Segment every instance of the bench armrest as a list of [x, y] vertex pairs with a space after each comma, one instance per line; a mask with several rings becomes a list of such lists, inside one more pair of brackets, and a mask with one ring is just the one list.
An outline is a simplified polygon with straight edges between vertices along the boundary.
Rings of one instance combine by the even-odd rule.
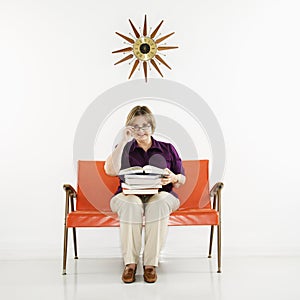
[[76, 190], [69, 184], [64, 184], [63, 187], [66, 192], [70, 191], [73, 195], [73, 197], [76, 197], [77, 195]]
[[66, 223], [67, 216], [70, 211], [70, 205], [71, 207], [71, 211], [74, 211], [74, 198], [78, 197], [77, 196], [76, 190], [69, 184], [64, 184], [63, 187], [66, 193], [65, 204], [65, 225]]
[[221, 182], [219, 182], [215, 184], [210, 191], [210, 196], [212, 197], [216, 195], [217, 195], [218, 192], [223, 188], [224, 184]]
[[[210, 196], [213, 197], [212, 205], [213, 209], [217, 209], [220, 215], [221, 213], [221, 189], [223, 188], [224, 184], [221, 182], [217, 182], [212, 188], [210, 192]], [[219, 217], [220, 219], [220, 216]]]

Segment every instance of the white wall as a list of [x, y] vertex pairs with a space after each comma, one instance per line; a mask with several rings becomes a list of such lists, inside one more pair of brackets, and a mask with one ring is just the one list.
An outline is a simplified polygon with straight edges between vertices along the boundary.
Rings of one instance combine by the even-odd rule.
[[[200, 95], [209, 105], [218, 119], [225, 138], [227, 155], [223, 204], [224, 255], [265, 254], [300, 254], [300, 229], [298, 223], [299, 198], [297, 190], [300, 150], [297, 131], [300, 94], [299, 90], [300, 50], [299, 34], [300, 22], [298, 16], [300, 6], [297, 1], [286, 0], [178, 1], [130, 1], [31, 1], [1, 0], [0, 5], [0, 92], [1, 164], [0, 173], [1, 183], [0, 258], [61, 257], [62, 243], [64, 199], [63, 183], [77, 183], [72, 161], [74, 135], [81, 116], [94, 99], [108, 89], [128, 80], [128, 64], [112, 65], [121, 57], [110, 53], [122, 47], [122, 41], [113, 32], [118, 31], [126, 34], [130, 31], [128, 17], [138, 26], [142, 25], [144, 13], [148, 15], [148, 25], [155, 27], [163, 18], [162, 35], [174, 31], [175, 35], [168, 40], [168, 44], [180, 45], [179, 49], [168, 53], [166, 60], [173, 68], [172, 72], [162, 67], [166, 78], [184, 84]], [[207, 228], [170, 228], [165, 255], [195, 255], [207, 253]], [[119, 255], [118, 230], [109, 228], [101, 230], [85, 229], [79, 231], [80, 253], [85, 256]], [[134, 75], [134, 79], [143, 77], [141, 72]], [[155, 78], [159, 76], [155, 71], [150, 74]]]

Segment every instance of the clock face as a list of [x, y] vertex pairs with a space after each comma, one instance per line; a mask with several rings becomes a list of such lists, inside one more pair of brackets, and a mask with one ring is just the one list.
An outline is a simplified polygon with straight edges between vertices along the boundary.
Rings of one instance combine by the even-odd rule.
[[133, 52], [136, 58], [142, 61], [147, 61], [153, 58], [156, 54], [157, 50], [157, 46], [155, 42], [155, 41], [148, 37], [140, 37], [140, 38], [136, 40], [133, 46]]

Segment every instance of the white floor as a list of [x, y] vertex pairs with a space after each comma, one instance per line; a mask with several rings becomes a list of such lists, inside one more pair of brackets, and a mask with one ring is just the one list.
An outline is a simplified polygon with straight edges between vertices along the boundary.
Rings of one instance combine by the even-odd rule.
[[82, 258], [78, 260], [68, 259], [68, 273], [65, 277], [61, 275], [61, 261], [55, 260], [0, 261], [0, 299], [58, 300], [63, 299], [69, 300], [108, 299], [150, 299], [154, 300], [163, 299], [182, 300], [199, 299], [208, 300], [213, 299], [218, 300], [222, 299], [235, 300], [281, 299], [291, 300], [300, 300], [300, 257], [249, 257], [223, 258], [223, 274], [216, 274], [216, 262], [214, 258], [210, 259], [204, 258], [167, 258], [161, 261], [158, 270], [158, 281], [153, 284], [148, 284], [143, 281], [141, 265], [138, 269], [136, 282], [132, 284], [123, 284], [121, 280], [122, 262], [119, 258], [104, 259], [98, 258]]

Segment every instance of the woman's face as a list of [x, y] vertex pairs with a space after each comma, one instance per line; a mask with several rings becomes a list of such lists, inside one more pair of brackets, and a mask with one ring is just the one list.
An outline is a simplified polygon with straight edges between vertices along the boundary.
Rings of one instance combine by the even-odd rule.
[[131, 123], [131, 127], [133, 128], [133, 136], [137, 141], [138, 142], [148, 142], [151, 140], [152, 130], [150, 123], [147, 121], [146, 117], [142, 116], [138, 116], [134, 118]]

